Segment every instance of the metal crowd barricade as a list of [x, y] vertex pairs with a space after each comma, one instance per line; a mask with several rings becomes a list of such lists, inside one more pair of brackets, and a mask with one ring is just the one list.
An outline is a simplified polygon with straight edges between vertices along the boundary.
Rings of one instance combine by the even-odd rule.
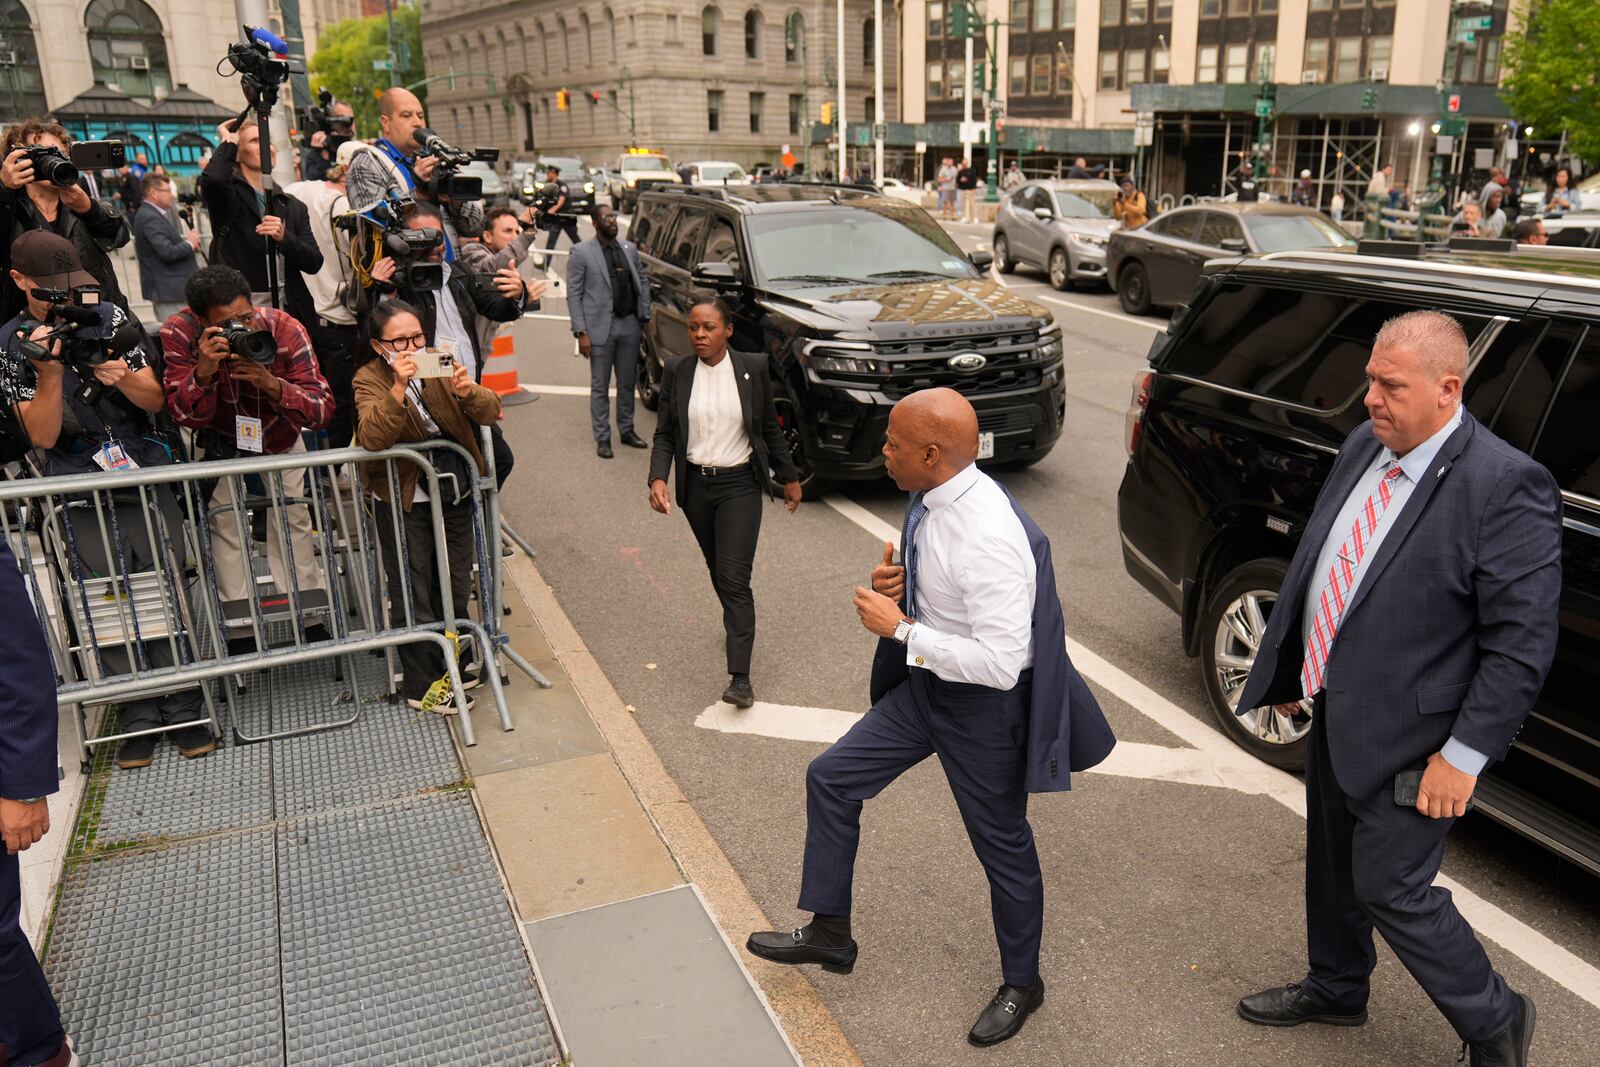
[[[473, 514], [478, 599], [482, 620], [449, 617], [452, 603], [439, 474], [431, 457], [441, 449], [454, 450], [471, 465], [467, 451], [453, 442], [434, 441], [371, 452], [356, 447], [0, 483], [0, 531], [16, 554], [35, 611], [45, 628], [58, 678], [58, 703], [74, 707], [85, 766], [95, 746], [202, 724], [219, 736], [224, 725], [210, 684], [265, 669], [342, 659], [356, 697], [352, 715], [253, 736], [242, 731], [234, 684], [220, 685], [236, 741], [245, 743], [325, 730], [355, 722], [362, 708], [354, 656], [378, 652], [385, 657], [388, 696], [395, 697], [394, 649], [419, 641], [440, 646], [466, 745], [476, 744], [456, 654], [455, 634], [468, 636], [503, 729], [513, 729], [497, 659], [502, 654], [545, 688], [550, 684], [509, 646], [500, 622], [503, 577], [499, 564], [499, 511], [490, 449], [484, 448], [489, 472], [463, 488]], [[401, 574], [387, 575], [378, 558], [377, 519], [361, 464], [383, 463], [393, 486], [398, 461], [415, 463], [426, 489], [433, 536], [441, 620], [418, 620], [403, 529], [396, 538]], [[90, 734], [89, 708], [158, 696], [197, 686], [204, 693], [205, 718], [132, 733]], [[225, 602], [219, 590], [212, 523], [231, 522], [239, 537], [247, 594], [242, 602]], [[283, 543], [282, 587], [258, 574], [259, 555], [247, 516], [263, 509]], [[313, 551], [325, 589], [302, 589], [295, 565], [297, 552]], [[254, 648], [229, 652], [230, 621], [247, 623]], [[326, 619], [328, 638], [309, 642], [302, 626], [308, 609]], [[298, 543], [289, 509], [307, 508], [312, 543]], [[211, 512], [212, 489], [222, 480], [231, 487], [234, 502]], [[115, 646], [127, 648], [127, 670], [112, 671], [104, 653]], [[92, 540], [97, 544], [106, 573], [92, 573], [83, 560]], [[285, 476], [303, 472], [305, 488], [299, 495], [285, 490]], [[347, 463], [356, 472], [350, 489], [342, 488], [336, 474]], [[169, 665], [156, 665], [151, 654], [158, 643], [170, 650]], [[385, 601], [401, 605], [395, 624], [384, 610]], [[265, 491], [246, 493], [246, 480], [257, 477]], [[289, 635], [272, 646], [273, 626]]]

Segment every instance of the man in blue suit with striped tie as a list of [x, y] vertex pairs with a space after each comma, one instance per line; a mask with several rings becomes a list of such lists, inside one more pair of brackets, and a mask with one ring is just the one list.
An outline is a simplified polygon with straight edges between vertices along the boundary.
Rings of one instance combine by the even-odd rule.
[[1043, 921], [1043, 879], [1027, 812], [1028, 794], [1069, 790], [1070, 774], [1101, 763], [1116, 742], [1100, 708], [1066, 655], [1063, 617], [1047, 538], [1006, 491], [976, 467], [979, 423], [969, 401], [951, 389], [912, 393], [892, 410], [884, 452], [887, 470], [899, 487], [912, 492], [902, 543], [905, 567], [894, 566], [890, 544], [869, 588], [857, 588], [854, 603], [864, 627], [879, 637], [871, 678], [872, 708], [839, 742], [811, 763], [807, 773], [808, 829], [799, 907], [814, 914], [811, 924], [790, 932], [752, 933], [746, 947], [755, 955], [783, 964], [817, 963], [841, 974], [852, 970], [859, 950], [850, 933], [851, 890], [863, 803], [931, 754], [940, 759], [975, 851], [987, 874], [1003, 981], [967, 1035], [972, 1045], [991, 1046], [1014, 1036], [1045, 996], [1039, 958]]
[[58, 790], [55, 672], [15, 557], [6, 541], [0, 538], [0, 616], [10, 620], [0, 666], [0, 832], [6, 851], [0, 859], [0, 1065], [62, 1067], [76, 1062], [65, 1037], [56, 1004], [32, 948], [20, 925], [21, 888], [18, 854], [39, 841], [50, 829], [47, 797]]

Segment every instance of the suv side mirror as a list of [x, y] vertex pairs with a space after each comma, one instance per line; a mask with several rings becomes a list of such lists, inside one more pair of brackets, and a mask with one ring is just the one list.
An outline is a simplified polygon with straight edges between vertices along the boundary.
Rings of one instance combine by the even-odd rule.
[[985, 272], [989, 271], [994, 261], [992, 253], [985, 251], [975, 251], [969, 254], [968, 258], [972, 265], [981, 272]]
[[1242, 238], [1232, 237], [1234, 238], [1226, 238], [1221, 241], [1219, 247], [1225, 251], [1242, 254], [1249, 252], [1247, 242]]
[[730, 263], [716, 261], [708, 261], [698, 264], [693, 270], [691, 276], [693, 282], [703, 287], [719, 291], [739, 288], [741, 283], [738, 273]]
[[1033, 213], [1035, 217], [1041, 220], [1049, 220], [1054, 218], [1054, 212], [1049, 206], [1040, 206], [1033, 209]]

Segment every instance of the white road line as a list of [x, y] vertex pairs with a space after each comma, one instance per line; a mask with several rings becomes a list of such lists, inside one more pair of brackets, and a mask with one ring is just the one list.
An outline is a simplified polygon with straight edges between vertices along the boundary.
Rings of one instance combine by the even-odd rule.
[[[519, 383], [521, 389], [529, 393], [564, 396], [587, 397], [591, 395], [591, 388], [583, 386], [553, 385]], [[614, 397], [617, 393], [614, 386], [609, 391], [609, 395]]]
[[[1158, 757], [1186, 761], [1172, 766], [1173, 773], [1196, 773], [1196, 761], [1209, 761], [1209, 774], [1237, 791], [1268, 796], [1305, 818], [1304, 786], [1292, 776], [1254, 759], [1208, 725], [1069, 637], [1066, 650], [1080, 673], [1198, 751], [1195, 757]], [[1537, 971], [1596, 1008], [1600, 1008], [1600, 969], [1453, 879], [1440, 874], [1435, 883], [1449, 890], [1460, 912], [1480, 935], [1490, 939]], [[877, 539], [898, 542], [900, 531], [856, 503], [831, 494], [824, 499], [833, 509]], [[1148, 752], [1136, 751], [1128, 757], [1134, 766], [1147, 765], [1154, 757]], [[1106, 773], [1119, 773], [1117, 761], [1112, 759]]]

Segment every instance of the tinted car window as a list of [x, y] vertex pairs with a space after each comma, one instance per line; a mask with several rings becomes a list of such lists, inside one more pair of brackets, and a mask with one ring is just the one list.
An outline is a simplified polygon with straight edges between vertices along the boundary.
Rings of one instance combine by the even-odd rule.
[[1034, 186], [1027, 186], [1014, 193], [1010, 198], [1013, 205], [1020, 210], [1031, 210], [1034, 191]]
[[723, 262], [732, 265], [736, 271], [740, 268], [740, 260], [735, 232], [730, 222], [722, 218], [712, 218], [710, 228], [701, 261]]
[[1200, 244], [1220, 248], [1225, 239], [1243, 239], [1244, 234], [1236, 217], [1218, 212], [1205, 212], [1204, 221], [1197, 239]]
[[1308, 214], [1255, 214], [1246, 218], [1245, 222], [1254, 240], [1255, 249], [1263, 253], [1288, 250], [1348, 246], [1356, 244], [1355, 240], [1321, 216]]
[[1581, 325], [1559, 321], [1551, 323], [1535, 319], [1507, 328], [1485, 356], [1464, 393], [1470, 412], [1492, 425], [1496, 434], [1523, 451], [1530, 451], [1569, 352], [1582, 332]]
[[920, 207], [897, 202], [869, 202], [819, 206], [814, 210], [751, 215], [747, 235], [754, 268], [763, 276], [763, 281], [784, 287], [832, 283], [846, 284], [869, 279], [915, 279], [918, 275], [962, 279], [977, 277], [975, 269], [945, 231]]
[[[1110, 218], [1113, 213], [1112, 208], [1114, 194], [1111, 190], [1074, 192], [1055, 190], [1055, 196], [1058, 216], [1065, 218]], [[1045, 197], [1049, 197], [1049, 192], [1044, 192]]]
[[1570, 362], [1561, 381], [1558, 394], [1540, 435], [1534, 457], [1551, 469], [1562, 489], [1600, 499], [1600, 433], [1595, 432], [1595, 413], [1600, 410], [1600, 330], [1590, 327], [1579, 349]]
[[691, 269], [698, 260], [699, 253], [709, 218], [703, 211], [684, 211], [678, 220], [661, 258], [683, 269]]
[[1196, 239], [1196, 234], [1204, 213], [1192, 211], [1184, 212], [1179, 211], [1159, 218], [1146, 225], [1145, 229], [1181, 240], [1192, 241]]
[[668, 211], [667, 206], [658, 201], [649, 201], [641, 206], [628, 232], [628, 236], [643, 253], [660, 256], [651, 239], [652, 235], [659, 234], [664, 228], [662, 224]]
[[[1162, 370], [1323, 411], [1344, 410], [1338, 425], [1347, 432], [1366, 417], [1358, 396], [1365, 388], [1365, 369], [1375, 334], [1385, 320], [1415, 308], [1390, 302], [1368, 301], [1331, 293], [1234, 284], [1222, 286], [1204, 310], [1191, 316], [1195, 324], [1165, 360]], [[1485, 318], [1457, 315], [1470, 340], [1483, 330]]]

